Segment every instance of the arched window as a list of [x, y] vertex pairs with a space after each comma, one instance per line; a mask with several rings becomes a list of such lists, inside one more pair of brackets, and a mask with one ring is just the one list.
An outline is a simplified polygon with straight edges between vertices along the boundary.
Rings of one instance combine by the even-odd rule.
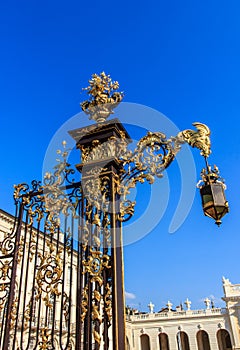
[[203, 330], [200, 330], [197, 334], [197, 338], [198, 350], [210, 350], [210, 346], [209, 337], [207, 332]]
[[178, 350], [190, 350], [188, 336], [185, 332], [181, 331], [177, 333], [177, 338]]
[[126, 342], [127, 350], [130, 350], [130, 345], [128, 337], [126, 337]]
[[224, 329], [220, 329], [217, 333], [217, 338], [219, 350], [230, 350], [232, 349], [232, 345], [230, 335], [228, 331]]
[[140, 338], [141, 340], [141, 350], [150, 350], [150, 343], [149, 336], [145, 334], [143, 334], [143, 336], [142, 334]]
[[160, 333], [159, 336], [159, 342], [160, 350], [169, 350], [169, 344], [168, 335], [165, 333]]

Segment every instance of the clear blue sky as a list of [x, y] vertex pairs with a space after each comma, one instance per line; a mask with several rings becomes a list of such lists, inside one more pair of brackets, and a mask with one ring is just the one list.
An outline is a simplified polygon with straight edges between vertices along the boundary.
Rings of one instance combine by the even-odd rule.
[[[210, 161], [217, 164], [228, 185], [227, 195], [231, 210], [219, 228], [209, 219], [202, 215], [198, 193], [186, 221], [175, 234], [169, 234], [168, 230], [174, 210], [175, 198], [179, 193], [174, 167], [168, 173], [171, 188], [170, 205], [158, 226], [143, 239], [125, 248], [125, 268], [126, 290], [135, 295], [135, 299], [128, 299], [127, 303], [145, 310], [150, 299], [159, 310], [170, 299], [175, 306], [187, 298], [191, 299], [193, 308], [203, 307], [202, 298], [212, 295], [216, 298], [216, 304], [221, 305], [219, 299], [222, 295], [221, 279], [223, 275], [235, 283], [240, 283], [239, 265], [240, 229], [239, 133], [240, 99], [240, 6], [239, 1], [152, 1], [90, 2], [70, 1], [16, 1], [0, 3], [1, 62], [0, 97], [1, 135], [0, 208], [13, 212], [12, 184], [41, 178], [42, 164], [49, 143], [58, 128], [71, 117], [80, 111], [79, 103], [85, 96], [80, 95], [81, 88], [85, 86], [92, 73], [105, 71], [118, 81], [125, 92], [125, 101], [143, 104], [163, 113], [181, 129], [190, 128], [192, 122], [199, 120], [209, 125], [212, 131], [212, 142], [213, 154]], [[193, 152], [198, 174], [203, 164], [197, 152]]]

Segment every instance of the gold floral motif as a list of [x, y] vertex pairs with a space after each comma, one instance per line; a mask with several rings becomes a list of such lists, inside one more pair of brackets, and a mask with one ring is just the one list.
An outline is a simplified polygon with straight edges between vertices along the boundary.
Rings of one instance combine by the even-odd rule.
[[101, 287], [103, 283], [102, 272], [104, 268], [108, 269], [112, 267], [109, 264], [109, 262], [110, 256], [104, 254], [100, 251], [92, 250], [94, 249], [90, 248], [90, 253], [87, 259], [83, 261], [83, 265], [85, 268], [83, 273], [85, 274], [87, 272], [90, 274], [91, 278], [91, 282], [98, 282]]
[[110, 179], [108, 175], [102, 175], [100, 167], [94, 167], [91, 171], [91, 176], [84, 178], [82, 181], [83, 194], [87, 200], [87, 203], [85, 209], [85, 213], [87, 221], [92, 224], [100, 227], [102, 223], [101, 222], [100, 213], [109, 213], [110, 195]]
[[52, 350], [51, 334], [51, 330], [46, 327], [45, 327], [40, 330], [40, 340], [38, 342], [39, 350]]
[[86, 208], [86, 215], [88, 219], [89, 220], [90, 220], [92, 211], [92, 207], [96, 207], [99, 211], [100, 209], [102, 196], [101, 195], [101, 181], [99, 176], [97, 176], [83, 181], [83, 192], [88, 201], [88, 204]]
[[36, 277], [37, 283], [37, 294], [36, 298], [39, 299], [42, 295], [45, 302], [46, 306], [52, 307], [52, 305], [49, 298], [53, 295], [59, 296], [60, 294], [59, 287], [62, 282], [63, 265], [62, 267], [63, 260], [61, 255], [62, 251], [61, 249], [57, 252], [55, 252], [55, 248], [53, 243], [48, 243], [49, 251], [44, 253], [44, 255], [40, 253], [38, 255], [41, 260], [40, 264], [37, 268], [37, 273]]
[[34, 218], [36, 218], [37, 222], [40, 222], [43, 217], [44, 213], [42, 208], [38, 205], [35, 204], [37, 203], [33, 203], [28, 210], [29, 218], [29, 222], [27, 224], [28, 227], [30, 227], [34, 224], [33, 223]]
[[82, 231], [82, 237], [83, 249], [86, 250], [87, 244], [88, 246], [89, 234], [89, 227], [88, 229], [89, 224], [88, 220], [86, 220], [85, 224], [82, 229], [82, 227], [79, 227], [79, 230]]
[[29, 187], [25, 184], [17, 184], [19, 185], [14, 185], [14, 199], [19, 199], [21, 196], [21, 192], [24, 191], [24, 193], [27, 189]]
[[101, 243], [101, 239], [97, 236], [99, 235], [94, 234], [93, 236], [93, 240], [94, 244], [93, 244], [95, 248], [98, 247], [96, 248], [100, 248]]
[[112, 310], [111, 293], [111, 289], [109, 285], [109, 283], [107, 283], [105, 287], [105, 292], [104, 299], [105, 307], [104, 309], [107, 315], [109, 323], [111, 321], [112, 315]]
[[96, 343], [97, 342], [100, 346], [101, 342], [101, 337], [99, 333], [99, 331], [98, 333], [95, 329], [93, 332], [94, 339]]
[[98, 290], [94, 290], [94, 300], [95, 298], [97, 302], [100, 302], [101, 298], [101, 295], [99, 291]]
[[88, 146], [80, 145], [80, 149], [82, 154], [82, 164], [86, 165], [84, 164], [90, 163], [96, 161], [104, 160], [113, 158], [120, 159], [126, 159], [130, 152], [130, 151], [127, 150], [128, 143], [126, 137], [124, 133], [122, 133], [122, 138], [119, 138], [115, 136], [111, 136], [108, 140], [101, 144], [99, 140], [93, 140], [91, 146]]
[[123, 199], [120, 203], [120, 214], [118, 216], [118, 220], [121, 222], [125, 222], [132, 217], [135, 211], [135, 207], [136, 203], [134, 200], [133, 202], [128, 199]]
[[118, 81], [112, 81], [109, 75], [107, 75], [103, 72], [99, 74], [93, 74], [91, 80], [89, 80], [89, 86], [83, 89], [87, 91], [91, 99], [85, 101], [80, 104], [82, 109], [85, 113], [89, 115], [89, 119], [92, 119], [99, 123], [104, 122], [109, 116], [109, 115], [114, 113], [113, 110], [121, 101], [123, 97], [123, 92], [115, 92], [119, 87]]
[[0, 279], [3, 281], [7, 281], [5, 280], [10, 279], [9, 272], [11, 271], [12, 267], [12, 261], [6, 260], [2, 261], [0, 261]]
[[92, 309], [93, 331], [93, 335], [95, 340], [99, 345], [101, 341], [100, 333], [99, 332], [100, 326], [102, 322], [102, 317], [100, 308], [101, 302], [100, 304], [101, 299], [101, 295], [99, 290], [98, 289], [98, 285], [96, 282], [95, 287], [96, 288], [93, 292]]
[[100, 324], [102, 321], [102, 320], [99, 310], [99, 306], [95, 304], [93, 304], [92, 307], [92, 317], [94, 321], [97, 320]]
[[97, 213], [93, 215], [95, 216], [94, 217], [92, 223], [93, 224], [99, 227], [101, 226], [101, 221], [98, 213]]
[[71, 165], [67, 162], [68, 152], [70, 150], [66, 150], [66, 143], [67, 142], [63, 141], [64, 150], [58, 150], [57, 152], [59, 156], [57, 159], [58, 164], [55, 166], [55, 170], [53, 174], [49, 172], [45, 173], [44, 180], [44, 185], [42, 188], [43, 193], [43, 197], [40, 201], [44, 202], [45, 207], [44, 209], [47, 215], [45, 221], [45, 225], [48, 231], [53, 235], [58, 232], [61, 224], [60, 214], [64, 215], [65, 217], [69, 215], [70, 211], [75, 218], [76, 216], [76, 208], [78, 204], [78, 200], [76, 195], [75, 202], [69, 199], [69, 195], [62, 186], [65, 181], [69, 182], [68, 176], [76, 172], [68, 167]]
[[82, 295], [81, 310], [82, 310], [81, 315], [81, 321], [83, 322], [85, 318], [88, 311], [88, 286], [85, 286], [82, 291]]

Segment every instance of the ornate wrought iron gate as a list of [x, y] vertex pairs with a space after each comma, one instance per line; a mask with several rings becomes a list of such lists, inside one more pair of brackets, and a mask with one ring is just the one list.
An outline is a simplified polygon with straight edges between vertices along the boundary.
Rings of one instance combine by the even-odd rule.
[[[19, 350], [38, 349], [77, 349], [91, 350], [124, 349], [124, 313], [121, 228], [119, 197], [117, 188], [122, 167], [115, 156], [121, 152], [122, 143], [128, 145], [126, 139], [119, 144], [119, 133], [123, 132], [122, 126], [115, 123], [102, 127], [98, 145], [92, 142], [99, 130], [96, 126], [83, 130], [79, 129], [71, 132], [82, 152], [82, 163], [77, 167], [81, 174], [81, 183], [72, 180], [76, 175], [67, 162], [68, 151], [63, 150], [59, 155], [61, 159], [56, 167], [55, 173], [46, 173], [43, 186], [40, 182], [33, 181], [31, 185], [23, 184], [16, 186], [14, 195], [16, 206], [16, 213], [14, 226], [10, 232], [5, 235], [0, 244], [0, 266], [1, 270], [0, 283], [0, 298], [1, 324], [0, 342], [2, 350], [13, 349]], [[109, 132], [111, 139], [111, 149], [105, 141], [109, 139]], [[89, 144], [94, 145], [89, 152]]]

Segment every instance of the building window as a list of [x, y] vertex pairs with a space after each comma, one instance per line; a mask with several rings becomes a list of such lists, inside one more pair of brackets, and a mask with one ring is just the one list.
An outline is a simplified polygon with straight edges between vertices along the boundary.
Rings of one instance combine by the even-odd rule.
[[198, 350], [210, 350], [210, 346], [209, 337], [207, 332], [203, 330], [200, 330], [197, 334], [197, 338]]
[[229, 332], [228, 331], [224, 329], [220, 329], [217, 333], [217, 337], [218, 345], [219, 350], [232, 350], [232, 345]]
[[190, 350], [189, 343], [188, 335], [185, 332], [181, 331], [177, 333], [177, 338], [178, 350]]
[[148, 335], [144, 334], [143, 335], [142, 334], [140, 338], [141, 342], [141, 350], [150, 350], [150, 340]]
[[160, 333], [159, 336], [159, 344], [160, 350], [169, 350], [169, 344], [168, 335], [165, 333]]

